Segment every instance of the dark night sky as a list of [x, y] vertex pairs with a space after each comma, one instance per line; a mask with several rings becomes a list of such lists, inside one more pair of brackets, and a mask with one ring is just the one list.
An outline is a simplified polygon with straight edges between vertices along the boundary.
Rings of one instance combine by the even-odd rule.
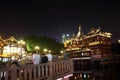
[[80, 25], [82, 25], [82, 30], [85, 34], [86, 33], [90, 30], [91, 27], [97, 27], [95, 28], [101, 27], [101, 30], [104, 31], [110, 32], [114, 35], [112, 35], [112, 39], [113, 41], [117, 41], [118, 38], [120, 38], [120, 31], [119, 33], [120, 27], [120, 6], [119, 2], [112, 1], [106, 2], [108, 1], [90, 1], [82, 1], [82, 0], [78, 2], [78, 1], [72, 0], [64, 1], [61, 0], [51, 1], [52, 0], [48, 1], [44, 0], [44, 2], [40, 0], [27, 0], [29, 1], [21, 0], [12, 1], [8, 0], [10, 1], [0, 1], [0, 35], [6, 37], [15, 36], [19, 38], [25, 35], [30, 35], [32, 34], [40, 36], [45, 35], [45, 36], [49, 36], [54, 38], [58, 37], [60, 40], [63, 33], [67, 33], [71, 34], [73, 33], [77, 34], [79, 24]]

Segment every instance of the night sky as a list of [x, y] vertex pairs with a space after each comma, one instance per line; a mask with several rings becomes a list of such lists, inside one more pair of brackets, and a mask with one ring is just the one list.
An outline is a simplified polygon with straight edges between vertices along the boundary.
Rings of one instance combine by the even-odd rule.
[[98, 1], [99, 0], [93, 1], [89, 0], [85, 2], [86, 1], [79, 0], [79, 2], [74, 0], [70, 0], [66, 1], [58, 0], [54, 1], [50, 0], [49, 1], [43, 0], [45, 1], [37, 0], [27, 0], [29, 1], [23, 0], [18, 0], [14, 1], [8, 0], [10, 1], [0, 1], [0, 35], [3, 37], [7, 37], [14, 36], [18, 38], [22, 37], [23, 36], [31, 35], [44, 36], [48, 36], [54, 38], [58, 37], [60, 41], [63, 33], [67, 34], [73, 34], [73, 33], [77, 34], [79, 25], [82, 25], [82, 29], [83, 33], [87, 33], [90, 29], [92, 27], [98, 28], [98, 27], [102, 28], [100, 29], [105, 32], [105, 31], [110, 32], [113, 34], [112, 37], [112, 41], [115, 42], [116, 42], [119, 37], [120, 39], [120, 6], [119, 2], [111, 1], [106, 1], [102, 0]]

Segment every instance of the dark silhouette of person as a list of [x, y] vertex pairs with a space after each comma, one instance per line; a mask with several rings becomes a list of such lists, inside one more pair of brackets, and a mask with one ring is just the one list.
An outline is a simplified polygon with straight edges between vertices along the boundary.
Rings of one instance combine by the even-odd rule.
[[48, 62], [48, 58], [43, 52], [41, 62], [43, 63], [47, 63]]
[[[41, 59], [41, 63], [47, 63], [48, 61], [48, 57], [44, 54], [46, 53], [43, 53]], [[41, 67], [45, 69], [44, 71], [44, 74], [45, 72], [47, 75], [48, 71], [45, 71], [46, 70], [48, 70], [48, 66], [43, 65], [45, 66]], [[42, 80], [46, 80], [46, 78], [44, 79], [40, 79]], [[44, 75], [43, 73], [42, 75]]]

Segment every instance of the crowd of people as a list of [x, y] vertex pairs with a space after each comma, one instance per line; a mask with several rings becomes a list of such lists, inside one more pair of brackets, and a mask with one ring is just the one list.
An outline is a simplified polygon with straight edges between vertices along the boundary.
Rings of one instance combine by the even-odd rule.
[[43, 54], [37, 53], [33, 53], [32, 59], [33, 63], [34, 64], [45, 63], [58, 60], [63, 59], [69, 59], [69, 55], [65, 52], [61, 55], [63, 56], [60, 56], [56, 54], [57, 55], [53, 55], [50, 53], [41, 53]]
[[45, 63], [53, 61], [56, 61], [62, 59], [68, 59], [69, 58], [67, 53], [63, 52], [65, 53], [59, 56], [58, 54], [53, 55], [49, 52], [47, 53], [43, 52], [45, 53], [39, 53], [36, 52], [32, 53], [32, 54], [30, 59], [25, 58], [27, 59], [22, 59], [20, 62], [18, 59], [14, 59], [11, 63], [12, 64], [16, 64], [17, 66], [24, 65], [28, 64], [27, 60], [28, 61], [31, 61], [28, 63], [33, 64], [36, 64]]
[[50, 53], [41, 53], [43, 54], [37, 53], [33, 53], [32, 59], [33, 63], [34, 64], [45, 63], [49, 62], [53, 60], [53, 55]]

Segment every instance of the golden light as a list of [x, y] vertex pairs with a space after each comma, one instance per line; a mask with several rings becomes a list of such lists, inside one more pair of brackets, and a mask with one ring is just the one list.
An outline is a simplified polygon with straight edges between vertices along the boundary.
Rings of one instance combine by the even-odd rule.
[[61, 50], [60, 53], [63, 53], [63, 50]]
[[19, 55], [23, 56], [23, 54], [25, 54], [24, 48], [25, 44], [25, 41], [21, 40], [19, 42], [18, 40], [18, 45], [19, 45], [17, 50], [18, 50]]
[[80, 78], [82, 78], [82, 74], [80, 74]]
[[18, 48], [14, 46], [10, 47], [11, 46], [4, 46], [3, 53], [3, 54], [6, 53], [11, 55], [13, 53], [18, 53]]
[[49, 51], [45, 48], [42, 50], [45, 52]]
[[34, 48], [35, 50], [39, 50], [41, 48], [39, 46], [35, 46]]
[[51, 50], [47, 51], [50, 53], [51, 53]]
[[26, 43], [22, 40], [20, 40], [19, 42], [18, 40], [18, 44], [26, 45], [24, 44]]
[[119, 44], [120, 43], [120, 39], [118, 39]]
[[34, 48], [36, 51], [37, 54], [40, 48], [39, 46], [36, 46]]

